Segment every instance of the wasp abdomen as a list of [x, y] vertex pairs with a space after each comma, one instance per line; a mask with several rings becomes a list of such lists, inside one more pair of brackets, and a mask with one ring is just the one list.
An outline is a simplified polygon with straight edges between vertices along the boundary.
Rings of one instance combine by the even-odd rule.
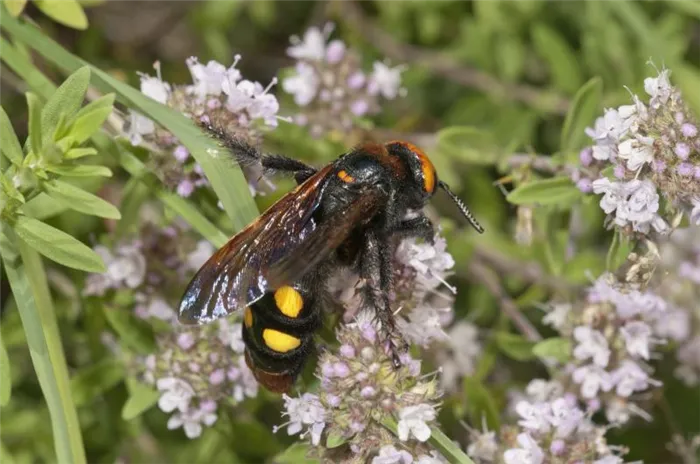
[[307, 356], [313, 347], [313, 334], [320, 323], [319, 313], [316, 309], [314, 299], [311, 293], [299, 285], [281, 287], [273, 292], [269, 292], [244, 311], [243, 338], [246, 345], [246, 361], [259, 383], [270, 390], [280, 392], [287, 391], [300, 371]]

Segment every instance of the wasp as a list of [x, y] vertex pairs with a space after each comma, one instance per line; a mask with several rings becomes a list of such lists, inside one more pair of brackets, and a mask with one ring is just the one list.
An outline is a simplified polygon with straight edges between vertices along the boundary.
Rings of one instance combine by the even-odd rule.
[[265, 174], [282, 173], [292, 174], [298, 185], [212, 255], [195, 275], [184, 292], [179, 308], [179, 321], [185, 324], [202, 324], [243, 310], [242, 336], [246, 346], [245, 359], [258, 382], [270, 391], [282, 393], [290, 389], [313, 347], [313, 335], [321, 323], [321, 309], [329, 303], [325, 285], [332, 272], [340, 266], [347, 266], [355, 270], [365, 283], [360, 290], [367, 306], [373, 308], [392, 353], [395, 365], [399, 367], [398, 348], [394, 342], [395, 324], [390, 304], [393, 270], [393, 240], [415, 236], [432, 243], [434, 239], [434, 226], [421, 210], [440, 188], [456, 203], [466, 220], [481, 234], [483, 230], [468, 208], [437, 175], [434, 165], [423, 151], [409, 142], [368, 143], [358, 146], [324, 167], [317, 169], [300, 161], [281, 155], [264, 153], [218, 128], [208, 125], [207, 130], [244, 165], [255, 163], [261, 165]]

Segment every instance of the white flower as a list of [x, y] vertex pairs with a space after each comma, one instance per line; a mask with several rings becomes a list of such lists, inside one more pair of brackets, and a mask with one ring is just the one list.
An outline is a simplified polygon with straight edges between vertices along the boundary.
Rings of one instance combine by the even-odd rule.
[[209, 426], [213, 425], [217, 421], [217, 416], [213, 411], [216, 407], [214, 402], [213, 407], [204, 405], [199, 408], [183, 412], [179, 412], [170, 417], [167, 423], [167, 429], [172, 430], [182, 426], [187, 437], [191, 439], [199, 437], [203, 429], [202, 424]]
[[431, 455], [420, 455], [415, 462], [418, 464], [443, 464], [447, 463], [444, 457], [436, 451], [431, 451]]
[[561, 396], [564, 391], [564, 389], [561, 383], [555, 380], [549, 381], [542, 379], [533, 379], [526, 387], [525, 391], [532, 401], [537, 402], [546, 402], [553, 398]]
[[[610, 143], [615, 143], [621, 139], [628, 132], [631, 122], [628, 117], [632, 115], [627, 111], [622, 115], [615, 109], [606, 109], [603, 116], [596, 119], [593, 129], [587, 128], [585, 133], [597, 142], [602, 142], [603, 146]], [[622, 116], [628, 116], [626, 118]]]
[[575, 358], [579, 360], [585, 360], [591, 358], [595, 364], [601, 367], [607, 367], [611, 353], [606, 339], [602, 333], [587, 326], [580, 326], [575, 328], [573, 334], [578, 343], [573, 352]]
[[505, 464], [542, 464], [544, 461], [544, 453], [537, 442], [527, 433], [522, 433], [517, 436], [517, 441], [520, 447], [506, 450], [503, 456]]
[[158, 77], [153, 77], [144, 74], [140, 76], [140, 89], [143, 94], [162, 104], [166, 104], [171, 91], [170, 83], [164, 82]]
[[639, 321], [633, 321], [627, 323], [620, 331], [624, 338], [628, 353], [633, 356], [639, 356], [648, 361], [650, 354], [649, 349], [651, 341], [652, 330], [645, 322]]
[[232, 323], [224, 318], [218, 320], [219, 327], [218, 332], [218, 336], [221, 342], [231, 348], [236, 353], [242, 354], [245, 349], [245, 344], [242, 338], [242, 325], [239, 323]]
[[[299, 398], [292, 398], [283, 393], [286, 411], [282, 414], [289, 417], [289, 421], [287, 425], [287, 432], [289, 436], [294, 435], [300, 432], [307, 426], [307, 431], [301, 434], [302, 439], [306, 433], [311, 433], [312, 443], [315, 447], [320, 441], [321, 434], [325, 426], [325, 411], [319, 400], [318, 396], [310, 393], [305, 393]], [[275, 427], [274, 431], [278, 430]]]
[[617, 154], [616, 148], [617, 149], [616, 145], [606, 142], [602, 142], [592, 147], [592, 155], [594, 159], [603, 161], [610, 160], [614, 159]]
[[550, 423], [556, 428], [555, 436], [559, 438], [568, 438], [579, 426], [584, 417], [584, 412], [564, 398], [559, 398], [551, 403]]
[[378, 455], [372, 459], [371, 464], [411, 464], [413, 461], [413, 456], [405, 450], [397, 450], [393, 445], [384, 445], [379, 451]]
[[319, 61], [323, 60], [325, 56], [327, 35], [317, 27], [310, 27], [304, 34], [303, 40], [296, 36], [291, 37], [293, 45], [287, 48], [287, 55], [296, 59], [306, 59], [314, 61]]
[[212, 244], [205, 240], [200, 240], [197, 244], [195, 249], [187, 255], [186, 260], [186, 264], [188, 269], [195, 271], [199, 269], [211, 256], [215, 252], [214, 248]]
[[613, 388], [614, 384], [611, 374], [606, 371], [602, 368], [594, 364], [582, 366], [573, 371], [572, 378], [575, 383], [581, 384], [581, 396], [588, 399], [595, 398], [600, 390], [605, 392], [609, 391]]
[[565, 327], [568, 317], [569, 313], [571, 312], [572, 306], [570, 303], [560, 303], [551, 305], [550, 309], [544, 317], [542, 322], [560, 331]]
[[661, 385], [661, 382], [651, 379], [645, 371], [637, 364], [631, 360], [625, 359], [621, 364], [612, 374], [613, 381], [616, 385], [616, 392], [619, 396], [628, 397], [636, 391], [643, 391], [650, 385], [657, 386]]
[[628, 139], [622, 142], [618, 146], [618, 151], [620, 158], [627, 160], [627, 168], [632, 171], [636, 171], [654, 159], [654, 152], [652, 147], [653, 139], [649, 138], [645, 138], [641, 140], [633, 139]]
[[177, 409], [181, 412], [186, 412], [189, 406], [190, 401], [195, 394], [194, 389], [184, 380], [173, 377], [166, 377], [157, 380], [156, 384], [157, 388], [161, 393], [158, 403], [159, 408], [163, 411], [167, 413], [171, 412]]
[[600, 202], [601, 207], [605, 213], [609, 214], [616, 210], [619, 206], [624, 204], [628, 195], [624, 184], [617, 182], [611, 182], [608, 178], [603, 177], [592, 182], [593, 190], [596, 194], [604, 193], [604, 195]]
[[430, 428], [426, 422], [436, 419], [436, 412], [433, 406], [428, 404], [417, 404], [419, 405], [405, 407], [399, 411], [398, 433], [400, 440], [404, 441], [408, 440], [411, 434], [419, 441], [424, 442], [430, 438], [431, 434]]
[[[426, 347], [436, 340], [446, 340], [447, 336], [442, 327], [439, 310], [428, 304], [422, 303], [413, 308], [408, 316], [408, 320], [404, 318], [398, 318], [396, 322], [399, 329], [407, 341]], [[451, 309], [448, 306], [447, 310]]]
[[593, 464], [623, 464], [624, 460], [618, 456], [612, 455], [608, 455], [594, 461], [593, 460]]
[[222, 84], [227, 77], [227, 69], [224, 65], [213, 60], [209, 61], [206, 66], [199, 63], [197, 57], [190, 57], [185, 61], [191, 73], [194, 84], [190, 88], [193, 93], [202, 99], [208, 96], [219, 96], [222, 91]]
[[139, 145], [143, 140], [143, 136], [152, 134], [155, 130], [155, 123], [150, 119], [135, 111], [131, 111], [130, 116], [127, 133], [129, 137], [131, 144], [135, 146]]
[[670, 97], [673, 90], [669, 78], [670, 71], [667, 69], [663, 69], [656, 78], [646, 78], [644, 81], [644, 86], [645, 90], [651, 97], [649, 104], [651, 108], [657, 108], [666, 103]]
[[700, 381], [700, 336], [696, 336], [680, 347], [676, 354], [679, 365], [674, 372], [674, 375], [683, 381], [687, 386], [692, 387], [697, 386]]
[[548, 403], [537, 403], [533, 404], [526, 401], [520, 401], [516, 406], [516, 412], [522, 419], [518, 421], [518, 424], [524, 428], [536, 432], [547, 433], [550, 429], [550, 409]]
[[146, 273], [146, 260], [138, 247], [127, 245], [122, 245], [117, 248], [116, 253], [116, 258], [107, 265], [107, 273], [111, 279], [117, 282], [123, 282], [128, 288], [135, 288], [142, 284]]
[[175, 319], [176, 313], [175, 309], [170, 306], [166, 301], [159, 297], [155, 297], [150, 300], [145, 311], [147, 315], [158, 319], [166, 321], [171, 321]]
[[294, 96], [295, 103], [300, 106], [307, 106], [314, 98], [318, 91], [320, 81], [318, 75], [313, 67], [306, 63], [302, 62], [298, 62], [296, 66], [296, 74], [284, 79], [282, 83], [282, 87], [284, 91]]
[[483, 433], [479, 433], [477, 438], [470, 443], [467, 449], [468, 455], [473, 458], [490, 462], [495, 460], [495, 456], [498, 449], [498, 444], [496, 438], [496, 433], [493, 431], [484, 431]]
[[448, 341], [449, 353], [439, 354], [438, 358], [439, 363], [442, 367], [442, 373], [441, 380], [444, 385], [449, 388], [454, 386], [462, 376], [472, 374], [475, 368], [476, 363], [482, 351], [482, 348], [478, 338], [478, 331], [477, 327], [466, 321], [460, 320], [449, 330], [448, 337]]
[[663, 317], [659, 317], [656, 321], [655, 327], [655, 331], [660, 337], [667, 338], [677, 341], [685, 340], [690, 334], [690, 315], [686, 309], [677, 308], [667, 312]]
[[642, 181], [632, 180], [625, 185], [626, 192], [632, 193], [626, 203], [624, 208], [618, 208], [617, 216], [622, 220], [638, 223], [647, 223], [652, 221], [659, 208], [659, 197], [655, 185], [650, 180], [646, 179]]
[[455, 262], [450, 253], [446, 251], [447, 246], [446, 241], [443, 237], [437, 236], [434, 245], [427, 243], [418, 243], [417, 240], [412, 238], [403, 240], [400, 244], [397, 250], [396, 255], [397, 260], [402, 263], [413, 267], [418, 273], [417, 283], [425, 290], [432, 290], [443, 284], [451, 288], [444, 279], [448, 276], [448, 271], [453, 268]]
[[689, 219], [692, 224], [696, 225], [700, 225], [700, 197], [693, 197], [691, 201], [692, 209], [689, 215]]
[[397, 66], [392, 68], [381, 62], [375, 62], [373, 65], [373, 71], [369, 77], [368, 88], [368, 92], [373, 95], [380, 93], [384, 98], [393, 99], [399, 94], [401, 82], [401, 73], [405, 70], [405, 66]]

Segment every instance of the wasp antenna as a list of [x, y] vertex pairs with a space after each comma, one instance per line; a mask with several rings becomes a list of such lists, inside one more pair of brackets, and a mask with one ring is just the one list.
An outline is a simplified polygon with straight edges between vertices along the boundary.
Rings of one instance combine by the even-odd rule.
[[438, 181], [438, 186], [444, 190], [448, 195], [457, 205], [464, 216], [474, 228], [478, 233], [483, 233], [484, 229], [479, 223], [473, 215], [469, 208], [465, 205], [463, 201], [454, 194], [446, 183], [442, 181]]

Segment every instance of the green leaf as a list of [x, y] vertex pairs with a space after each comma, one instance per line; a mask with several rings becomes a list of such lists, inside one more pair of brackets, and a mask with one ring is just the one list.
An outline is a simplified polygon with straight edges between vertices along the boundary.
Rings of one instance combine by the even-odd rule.
[[97, 150], [93, 148], [74, 148], [65, 153], [64, 159], [71, 160], [81, 158], [87, 156], [91, 156], [97, 154]]
[[506, 332], [498, 332], [495, 337], [497, 345], [502, 352], [513, 359], [520, 361], [526, 361], [534, 359], [534, 355], [532, 352], [532, 348], [534, 343], [524, 338], [523, 336]]
[[116, 359], [105, 359], [78, 372], [71, 380], [71, 390], [76, 406], [83, 406], [88, 404], [100, 395], [117, 385], [124, 379], [126, 372], [124, 367], [121, 362]]
[[35, 219], [25, 216], [19, 216], [13, 226], [18, 236], [26, 243], [40, 253], [50, 259], [65, 266], [89, 272], [105, 272], [105, 267], [100, 257], [92, 250], [76, 239], [62, 231]]
[[86, 191], [65, 182], [58, 180], [54, 180], [43, 183], [43, 187], [47, 194], [67, 207], [74, 210], [87, 214], [105, 218], [116, 219], [120, 219], [121, 215], [116, 207], [110, 203]]
[[310, 445], [305, 443], [295, 443], [281, 453], [274, 457], [272, 462], [276, 464], [320, 464], [321, 461], [317, 459], [307, 457], [310, 450]]
[[41, 103], [38, 97], [31, 93], [27, 93], [26, 96], [29, 114], [29, 141], [31, 149], [37, 156], [39, 156], [43, 147], [42, 140], [42, 129], [45, 129], [41, 121], [41, 114], [42, 112]]
[[147, 355], [154, 352], [157, 348], [153, 331], [151, 327], [146, 322], [136, 318], [130, 310], [103, 306], [103, 311], [107, 321], [112, 328], [118, 335], [121, 341], [128, 347], [141, 354]]
[[24, 155], [20, 143], [12, 126], [11, 122], [4, 109], [0, 105], [0, 138], [2, 142], [1, 148], [6, 157], [15, 165], [20, 166], [24, 157]]
[[127, 385], [129, 392], [129, 396], [122, 409], [121, 416], [123, 420], [130, 420], [139, 416], [156, 404], [161, 394], [151, 387], [140, 382], [132, 378], [127, 378]]
[[68, 119], [72, 118], [82, 105], [87, 90], [91, 75], [89, 67], [85, 66], [70, 75], [48, 100], [42, 111], [41, 126], [44, 131], [44, 142], [47, 142], [52, 136], [62, 114]]
[[112, 171], [108, 168], [104, 166], [82, 164], [84, 165], [49, 165], [44, 168], [48, 171], [67, 177], [90, 177], [94, 176], [103, 177], [112, 177]]
[[80, 109], [75, 116], [77, 120], [86, 114], [90, 113], [95, 110], [102, 109], [113, 109], [113, 105], [116, 97], [114, 93], [110, 93], [94, 100]]
[[33, 65], [25, 54], [18, 50], [16, 46], [4, 39], [4, 36], [0, 35], [0, 49], [3, 51], [0, 57], [4, 63], [16, 73], [18, 74], [31, 90], [35, 92], [45, 100], [48, 99], [55, 89], [55, 85]]
[[22, 12], [27, 4], [28, 0], [2, 0], [9, 13], [14, 17], [18, 17]]
[[535, 180], [519, 186], [508, 194], [505, 198], [511, 203], [520, 205], [525, 204], [554, 205], [569, 205], [582, 198], [583, 194], [573, 183], [569, 177], [562, 176], [541, 180]]
[[28, 349], [50, 417], [53, 434], [52, 439], [56, 454], [55, 459], [49, 460], [63, 464], [82, 464], [86, 462], [85, 454], [77, 412], [70, 393], [68, 372], [61, 339], [43, 264], [40, 256], [19, 239], [7, 222], [0, 222], [0, 251], [7, 277], [26, 335]]
[[[240, 170], [211, 137], [204, 134], [188, 119], [184, 115], [157, 102], [144, 95], [138, 90], [123, 83], [96, 67], [91, 67], [95, 86], [105, 92], [115, 91], [119, 99], [129, 107], [147, 116], [173, 133], [190, 152], [201, 166], [231, 220], [233, 230], [241, 230], [258, 216], [258, 210], [250, 195], [247, 183]], [[8, 15], [1, 15], [0, 25], [12, 35], [14, 40], [23, 42], [35, 50], [50, 62], [67, 71], [73, 71], [87, 63], [73, 55], [33, 26], [25, 23], [21, 23]]]
[[21, 211], [26, 215], [35, 218], [33, 219], [43, 220], [62, 213], [68, 209], [44, 193], [42, 192], [21, 207]]
[[0, 407], [4, 407], [8, 404], [11, 396], [11, 387], [10, 360], [3, 342], [0, 338]]
[[75, 0], [34, 0], [34, 4], [45, 14], [57, 22], [69, 27], [80, 30], [85, 30], [88, 26], [88, 21], [82, 6]]
[[70, 135], [73, 139], [75, 144], [79, 144], [90, 138], [91, 135], [100, 129], [106, 119], [112, 112], [112, 107], [97, 108], [78, 117], [71, 128]]
[[554, 29], [546, 26], [544, 22], [535, 22], [532, 31], [532, 40], [536, 51], [546, 62], [553, 82], [556, 87], [566, 92], [574, 93], [582, 84], [581, 79], [582, 73], [576, 53], [560, 34]]
[[499, 430], [500, 426], [499, 415], [499, 410], [496, 405], [496, 401], [486, 387], [480, 381], [466, 376], [463, 380], [463, 390], [465, 397], [465, 405], [472, 424], [481, 424], [485, 417], [489, 430]]
[[347, 438], [340, 434], [334, 433], [329, 433], [326, 440], [326, 448], [330, 449], [339, 447], [347, 442]]
[[532, 352], [539, 358], [543, 360], [552, 359], [552, 358], [563, 364], [567, 362], [571, 356], [571, 348], [572, 350], [571, 340], [561, 337], [556, 337], [552, 338], [546, 339], [535, 344], [532, 348]]
[[437, 143], [438, 151], [444, 153], [446, 156], [463, 160], [470, 163], [487, 165], [492, 164], [496, 164], [500, 160], [502, 153], [491, 133], [474, 127], [464, 126], [453, 126], [440, 130], [437, 134]]
[[564, 153], [569, 154], [577, 151], [586, 144], [586, 139], [585, 128], [591, 126], [595, 119], [601, 113], [601, 106], [603, 87], [602, 79], [598, 77], [594, 77], [581, 87], [575, 95], [571, 106], [565, 118], [561, 134], [560, 151]]

